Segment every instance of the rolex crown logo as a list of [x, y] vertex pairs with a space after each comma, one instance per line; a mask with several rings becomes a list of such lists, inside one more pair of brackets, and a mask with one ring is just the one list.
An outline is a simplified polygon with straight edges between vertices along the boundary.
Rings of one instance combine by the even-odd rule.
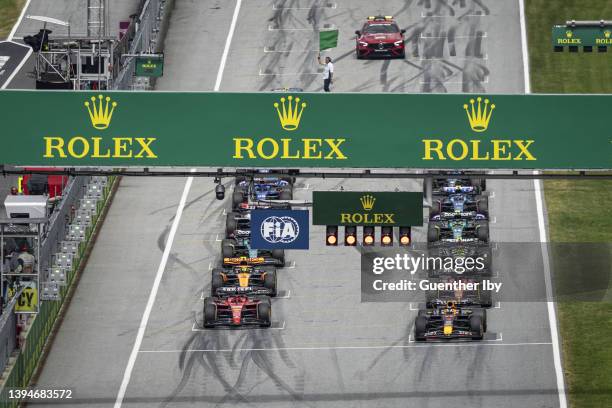
[[495, 104], [489, 104], [490, 101], [486, 98], [483, 105], [482, 98], [478, 97], [476, 100], [478, 105], [475, 105], [475, 100], [471, 98], [470, 102], [471, 108], [466, 104], [463, 106], [467, 114], [470, 126], [474, 132], [483, 132], [487, 130], [493, 111], [495, 108]]
[[606, 38], [611, 38], [612, 36], [612, 31], [607, 30], [607, 31], [604, 32], [605, 39]]
[[566, 37], [568, 38], [572, 38], [573, 36], [573, 32], [571, 30], [567, 30], [566, 33]]
[[305, 102], [300, 103], [300, 97], [293, 98], [293, 96], [289, 96], [286, 98], [281, 98], [279, 103], [274, 103], [274, 107], [276, 108], [280, 121], [281, 125], [284, 130], [291, 131], [298, 129], [304, 109], [308, 106]]
[[116, 101], [111, 103], [111, 98], [109, 97], [104, 98], [102, 94], [97, 97], [93, 96], [91, 98], [91, 104], [88, 100], [84, 104], [88, 111], [92, 125], [96, 129], [103, 130], [108, 128], [112, 119], [112, 115], [117, 105]]
[[369, 211], [373, 209], [376, 198], [371, 195], [365, 195], [360, 198], [360, 200], [364, 210]]

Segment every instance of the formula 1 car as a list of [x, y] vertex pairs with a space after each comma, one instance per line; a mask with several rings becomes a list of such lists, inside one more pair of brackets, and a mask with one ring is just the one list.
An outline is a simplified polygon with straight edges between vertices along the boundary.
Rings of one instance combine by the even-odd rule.
[[[441, 304], [446, 304], [450, 301], [454, 302], [459, 307], [475, 307], [490, 308], [492, 305], [492, 291], [479, 289], [482, 285], [480, 284], [478, 289], [473, 291], [461, 290], [428, 290], [426, 293], [426, 308], [433, 308]], [[462, 281], [466, 283], [473, 283], [477, 282], [476, 280], [461, 278]], [[453, 277], [451, 278], [442, 279], [438, 282], [451, 282], [456, 279]]]
[[214, 268], [212, 271], [211, 292], [212, 296], [220, 296], [236, 294], [265, 295], [273, 297], [277, 295], [277, 276], [275, 267], [262, 267], [249, 264], [246, 260], [237, 266], [222, 268]]
[[458, 219], [442, 221], [431, 221], [428, 225], [428, 242], [433, 243], [437, 242], [444, 243], [468, 243], [472, 242], [476, 243], [480, 242], [489, 243], [489, 229], [488, 222], [483, 220], [463, 219]]
[[450, 172], [446, 178], [434, 178], [432, 184], [434, 194], [450, 194], [457, 193], [480, 194], [486, 190], [486, 179], [470, 177], [468, 172]]
[[273, 177], [259, 177], [249, 180], [240, 176], [236, 178], [236, 184], [232, 199], [232, 208], [235, 209], [239, 208], [241, 204], [248, 203], [249, 201], [266, 200], [293, 200], [293, 194], [292, 177], [281, 178]]
[[486, 329], [486, 309], [473, 309], [460, 307], [454, 302], [448, 302], [445, 304], [438, 304], [434, 309], [420, 310], [415, 322], [415, 337], [416, 341], [437, 340], [462, 339], [482, 340]]
[[356, 37], [356, 55], [357, 59], [385, 56], [390, 57], [405, 58], [405, 53], [404, 34], [406, 30], [400, 29], [394, 20], [392, 16], [370, 16], [364, 24], [361, 30], [355, 31]]
[[488, 197], [479, 195], [459, 194], [451, 194], [446, 196], [438, 195], [433, 196], [432, 201], [432, 207], [430, 211], [430, 220], [434, 221], [447, 220], [458, 218], [474, 218], [478, 220], [484, 220], [488, 219]]
[[207, 297], [204, 301], [204, 328], [211, 328], [221, 326], [228, 326], [233, 327], [248, 326], [271, 327], [271, 303], [269, 297], [261, 296], [251, 296], [237, 295], [239, 296], [219, 297]]
[[[229, 265], [239, 264], [241, 258], [249, 258], [253, 259], [262, 258], [263, 260], [262, 265], [271, 265], [281, 267], [285, 267], [285, 254], [283, 249], [262, 250], [252, 249], [250, 245], [250, 237], [235, 237], [222, 240], [221, 245], [222, 256], [224, 259], [223, 264], [224, 266]], [[227, 263], [225, 259], [233, 259], [238, 261], [231, 263]]]

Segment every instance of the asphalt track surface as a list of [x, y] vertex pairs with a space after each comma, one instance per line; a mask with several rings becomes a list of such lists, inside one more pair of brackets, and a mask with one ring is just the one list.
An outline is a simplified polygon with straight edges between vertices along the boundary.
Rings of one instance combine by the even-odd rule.
[[[122, 403], [131, 407], [243, 406], [398, 407], [555, 407], [559, 405], [546, 303], [502, 303], [490, 312], [488, 340], [476, 343], [415, 344], [411, 338], [416, 312], [413, 305], [398, 303], [360, 303], [359, 255], [355, 248], [325, 248], [323, 227], [312, 227], [309, 251], [288, 251], [289, 267], [279, 271], [279, 286], [286, 298], [273, 300], [273, 329], [200, 331], [202, 294], [209, 292], [210, 268], [218, 263], [227, 201], [215, 201], [212, 179], [194, 179], [185, 206]], [[220, 91], [264, 91], [283, 86], [299, 86], [308, 91], [321, 91], [322, 82], [315, 58], [315, 29], [334, 26], [340, 29], [340, 45], [332, 54], [336, 62], [335, 92], [523, 92], [518, 1], [389, 1], [374, 9], [371, 1], [252, 1], [242, 3]], [[115, 401], [185, 183], [182, 179], [123, 179], [83, 276], [39, 378], [37, 388], [73, 388], [74, 400], [53, 403], [48, 406], [111, 406]], [[234, 1], [177, 1], [167, 40], [165, 76], [158, 84], [159, 90], [212, 91], [235, 5]], [[488, 181], [491, 193], [492, 239], [498, 242], [539, 242], [534, 186], [531, 181]], [[394, 15], [414, 46], [405, 61], [357, 61], [353, 54], [353, 34], [366, 16], [377, 13]], [[295, 198], [309, 200], [313, 190], [420, 190], [415, 181], [380, 181], [299, 179]], [[542, 258], [535, 256], [499, 259], [499, 273], [526, 287], [543, 287]], [[453, 41], [441, 33], [455, 27]], [[417, 240], [423, 241], [423, 231], [416, 231]]]

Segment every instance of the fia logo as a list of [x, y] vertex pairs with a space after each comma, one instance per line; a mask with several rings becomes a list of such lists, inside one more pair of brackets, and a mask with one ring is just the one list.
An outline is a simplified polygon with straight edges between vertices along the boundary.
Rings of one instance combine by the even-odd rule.
[[287, 216], [279, 217], [273, 216], [265, 219], [261, 225], [261, 235], [265, 241], [274, 244], [282, 243], [287, 244], [294, 242], [299, 237], [299, 224], [294, 218]]

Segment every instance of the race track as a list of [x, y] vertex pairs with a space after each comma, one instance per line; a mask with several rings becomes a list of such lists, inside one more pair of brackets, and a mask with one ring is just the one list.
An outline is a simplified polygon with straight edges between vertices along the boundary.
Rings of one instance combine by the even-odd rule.
[[[559, 406], [549, 318], [545, 303], [502, 302], [489, 312], [489, 335], [485, 341], [471, 343], [417, 344], [411, 340], [416, 309], [407, 303], [360, 303], [360, 258], [356, 248], [326, 248], [323, 227], [312, 227], [309, 251], [288, 251], [289, 267], [279, 271], [279, 286], [284, 296], [273, 301], [273, 329], [264, 330], [199, 330], [203, 293], [209, 293], [210, 269], [218, 263], [228, 201], [215, 201], [213, 180], [155, 179], [123, 179], [79, 286], [37, 382], [39, 388], [72, 388], [75, 399], [48, 406], [110, 406], [116, 402], [122, 380], [129, 380], [121, 404], [130, 407], [246, 406], [269, 407], [555, 407]], [[335, 59], [336, 75], [335, 92], [434, 92], [523, 93], [524, 86], [518, 1], [468, 0], [386, 0], [383, 7], [372, 8], [370, 0], [242, 1], [225, 64], [221, 62], [237, 1], [177, 0], [166, 42], [165, 77], [158, 82], [158, 90], [214, 91], [220, 65], [224, 67], [219, 91], [266, 91], [280, 87], [300, 87], [308, 91], [322, 91], [322, 80], [316, 60], [316, 30], [337, 27], [340, 31], [340, 46], [329, 54]], [[491, 194], [492, 237], [495, 242], [540, 242], [533, 181], [488, 181]], [[380, 13], [394, 16], [407, 33], [411, 49], [406, 60], [357, 61], [354, 56], [354, 32], [367, 16]], [[295, 199], [310, 200], [314, 190], [421, 190], [417, 181], [299, 179]], [[498, 273], [523, 287], [544, 287], [542, 259], [536, 250], [528, 256], [498, 259]], [[156, 275], [161, 277], [143, 338], [131, 360], [134, 342]], [[398, 131], [410, 125], [409, 111], [398, 122]], [[167, 262], [160, 267], [165, 246], [171, 245]], [[414, 237], [424, 242], [422, 229]]]

